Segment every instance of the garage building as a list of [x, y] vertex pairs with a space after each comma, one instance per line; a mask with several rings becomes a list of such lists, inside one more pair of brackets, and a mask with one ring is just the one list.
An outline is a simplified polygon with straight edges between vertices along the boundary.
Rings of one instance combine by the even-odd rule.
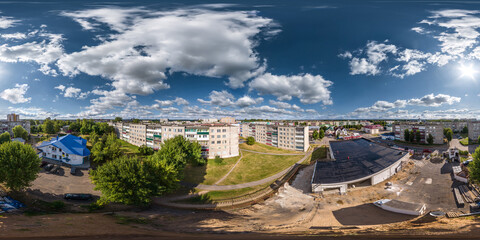
[[402, 161], [406, 161], [409, 157], [408, 153], [403, 151], [398, 150], [382, 146], [364, 138], [346, 141], [334, 141], [330, 142], [330, 155], [333, 161], [323, 162], [317, 162], [315, 166], [314, 173], [312, 177], [312, 192], [321, 192], [331, 189], [339, 189], [341, 193], [346, 193], [347, 189], [353, 185], [357, 186], [366, 184], [371, 185], [377, 184], [391, 177], [402, 169]]

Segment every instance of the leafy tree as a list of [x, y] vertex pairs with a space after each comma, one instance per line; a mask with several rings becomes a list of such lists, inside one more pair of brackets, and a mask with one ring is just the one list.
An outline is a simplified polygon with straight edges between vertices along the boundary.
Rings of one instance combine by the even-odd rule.
[[406, 142], [410, 141], [410, 131], [407, 129], [405, 129], [404, 132], [404, 139]]
[[163, 157], [160, 161], [155, 161], [148, 158], [143, 160], [133, 157], [123, 156], [115, 160], [108, 162], [93, 171], [91, 177], [92, 181], [95, 185], [95, 190], [99, 190], [103, 193], [100, 201], [104, 203], [111, 202], [115, 202], [132, 205], [148, 205], [151, 201], [151, 197], [161, 195], [176, 188], [178, 182], [177, 173], [175, 167], [166, 163], [166, 161]]
[[247, 145], [252, 145], [256, 142], [255, 141], [254, 137], [250, 137], [252, 136], [248, 137], [246, 141]]
[[1, 134], [0, 135], [0, 144], [7, 142], [10, 142], [11, 138], [11, 136], [9, 132], [5, 132]]
[[317, 130], [314, 130], [312, 134], [312, 138], [315, 140], [317, 140], [319, 138], [319, 134]]
[[120, 117], [114, 117], [116, 118], [112, 121], [117, 122], [121, 122], [123, 119]]
[[420, 143], [421, 137], [420, 131], [417, 130], [415, 134], [415, 139], [417, 143]]
[[132, 119], [132, 121], [131, 122], [136, 124], [141, 122], [140, 121], [139, 119]]
[[433, 144], [434, 139], [432, 135], [430, 134], [429, 133], [427, 140], [428, 144]]
[[468, 127], [466, 126], [465, 125], [461, 132], [464, 134], [467, 134], [468, 132]]
[[325, 135], [325, 132], [323, 128], [321, 130], [320, 128], [319, 135], [319, 139], [323, 139]]
[[450, 142], [452, 140], [453, 136], [453, 132], [449, 127], [446, 132], [445, 137], [446, 137], [448, 142]]
[[18, 142], [8, 142], [0, 145], [0, 167], [0, 183], [2, 183], [10, 189], [17, 191], [29, 186], [32, 181], [36, 179], [39, 169], [40, 160], [34, 149], [29, 145], [25, 145]]
[[473, 160], [468, 166], [469, 170], [470, 178], [477, 183], [480, 182], [480, 147], [477, 147], [474, 153], [472, 154]]
[[14, 134], [14, 138], [21, 138], [25, 140], [27, 140], [29, 134], [28, 133], [21, 125], [19, 125], [15, 126], [12, 130], [13, 134]]
[[154, 150], [151, 148], [145, 145], [143, 145], [139, 147], [138, 150], [140, 154], [145, 156], [149, 155], [153, 155], [154, 154]]
[[115, 134], [108, 134], [110, 135], [105, 135], [100, 139], [102, 140], [98, 140], [92, 148], [91, 154], [94, 162], [101, 164], [112, 160], [118, 158], [124, 154], [122, 150], [121, 149], [121, 145]]
[[410, 142], [414, 142], [415, 138], [415, 134], [412, 129], [409, 133], [409, 140]]
[[[480, 135], [477, 140], [477, 143], [480, 143]], [[1, 139], [1, 134], [0, 137]], [[0, 141], [1, 141], [1, 140], [0, 139]]]
[[52, 134], [56, 133], [55, 130], [54, 124], [52, 120], [48, 119], [46, 119], [43, 124], [42, 126], [43, 132], [48, 134]]

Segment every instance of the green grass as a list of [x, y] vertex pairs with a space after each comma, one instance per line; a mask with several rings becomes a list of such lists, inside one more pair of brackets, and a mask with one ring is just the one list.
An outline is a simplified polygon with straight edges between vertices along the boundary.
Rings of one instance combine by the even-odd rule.
[[323, 147], [318, 148], [312, 153], [310, 161], [315, 161], [321, 159], [327, 158], [327, 147], [325, 146], [321, 146]]
[[241, 157], [240, 156], [229, 158], [224, 158], [222, 162], [220, 163], [215, 162], [215, 159], [209, 159], [206, 166], [187, 166], [185, 170], [185, 176], [184, 181], [191, 183], [200, 183], [208, 185], [212, 185], [213, 184], [224, 176], [233, 166], [238, 160]]
[[121, 144], [121, 150], [123, 150], [125, 154], [130, 155], [138, 155], [140, 154], [138, 150], [139, 147], [138, 147], [127, 142], [123, 140], [119, 139], [118, 139]]
[[269, 183], [260, 185], [257, 186], [244, 188], [240, 189], [221, 191], [211, 191], [205, 194], [195, 197], [192, 198], [179, 201], [180, 202], [185, 203], [198, 204], [211, 203], [214, 201], [230, 199], [236, 198], [242, 196], [249, 194], [254, 193], [263, 189], [267, 187], [273, 183]]
[[288, 156], [276, 155], [269, 155], [259, 154], [247, 152], [243, 152], [243, 157], [237, 166], [230, 174], [220, 185], [228, 185], [244, 183], [263, 179], [273, 175], [287, 168], [292, 165], [296, 162], [303, 158], [303, 155], [292, 155]]
[[466, 138], [464, 138], [459, 141], [460, 143], [461, 144], [465, 146], [469, 145], [469, 140], [467, 136]]
[[245, 143], [240, 144], [239, 147], [241, 149], [249, 150], [254, 151], [266, 153], [302, 153], [298, 151], [297, 151], [281, 149], [276, 147], [270, 146], [256, 142], [255, 143], [254, 145], [248, 145]]

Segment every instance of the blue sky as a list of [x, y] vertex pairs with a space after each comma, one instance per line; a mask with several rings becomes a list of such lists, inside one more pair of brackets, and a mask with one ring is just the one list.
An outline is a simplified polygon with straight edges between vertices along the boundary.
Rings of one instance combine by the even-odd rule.
[[430, 1], [279, 1], [210, 2], [200, 1], [143, 1], [127, 2], [89, 1], [49, 2], [0, 2], [0, 118], [11, 112], [20, 113], [23, 118], [112, 118], [118, 116], [125, 118], [201, 118], [227, 116], [243, 118], [297, 119], [414, 118], [476, 118], [480, 112], [480, 43], [480, 2]]

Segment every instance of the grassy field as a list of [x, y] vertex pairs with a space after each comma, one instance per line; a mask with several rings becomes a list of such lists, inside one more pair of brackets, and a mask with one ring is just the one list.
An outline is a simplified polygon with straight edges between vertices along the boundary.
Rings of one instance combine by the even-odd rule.
[[254, 145], [248, 145], [245, 143], [240, 144], [239, 147], [241, 149], [249, 150], [254, 151], [266, 153], [302, 153], [298, 151], [287, 150], [274, 147], [259, 143], [256, 142]]
[[130, 155], [138, 155], [139, 153], [138, 151], [138, 147], [129, 143], [123, 140], [119, 139], [118, 139], [121, 144], [121, 150], [123, 150], [125, 154]]
[[191, 183], [200, 183], [208, 185], [212, 185], [226, 174], [233, 166], [238, 160], [241, 157], [240, 156], [229, 158], [224, 158], [222, 162], [220, 163], [215, 162], [215, 159], [209, 159], [206, 166], [197, 166], [195, 167], [191, 166], [187, 166], [185, 170], [185, 176], [184, 181]]
[[230, 185], [244, 183], [253, 181], [260, 180], [273, 175], [287, 168], [304, 157], [301, 155], [292, 155], [288, 156], [276, 155], [269, 155], [259, 154], [247, 152], [243, 152], [243, 157], [235, 169], [230, 174], [220, 185]]
[[469, 145], [469, 140], [467, 136], [466, 138], [464, 138], [459, 141], [462, 145], [466, 146]]
[[327, 157], [327, 147], [325, 146], [318, 148], [313, 152], [311, 156], [310, 161], [315, 161], [321, 159], [323, 159]]

